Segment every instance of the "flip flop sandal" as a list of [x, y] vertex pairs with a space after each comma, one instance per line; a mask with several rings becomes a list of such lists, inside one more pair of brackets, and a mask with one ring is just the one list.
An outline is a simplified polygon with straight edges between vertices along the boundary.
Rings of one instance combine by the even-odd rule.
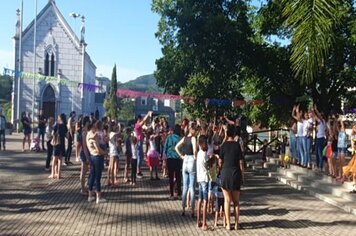
[[356, 194], [356, 189], [353, 190], [348, 193], [355, 194]]

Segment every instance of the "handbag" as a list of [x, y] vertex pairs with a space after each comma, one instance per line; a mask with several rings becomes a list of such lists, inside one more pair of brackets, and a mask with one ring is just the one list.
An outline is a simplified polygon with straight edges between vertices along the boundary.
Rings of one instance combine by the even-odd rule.
[[59, 133], [58, 132], [54, 132], [51, 142], [52, 147], [53, 146], [57, 146], [61, 144], [60, 139]]

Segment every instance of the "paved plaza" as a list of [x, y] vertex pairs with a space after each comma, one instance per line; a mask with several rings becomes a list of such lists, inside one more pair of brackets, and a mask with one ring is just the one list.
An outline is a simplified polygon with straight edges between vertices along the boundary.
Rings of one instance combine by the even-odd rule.
[[[138, 184], [134, 187], [122, 183], [119, 188], [103, 187], [103, 193], [108, 202], [103, 204], [88, 203], [86, 198], [79, 194], [79, 163], [69, 167], [63, 167], [63, 179], [57, 180], [46, 179], [49, 173], [44, 171], [45, 153], [21, 152], [20, 135], [8, 136], [8, 151], [0, 151], [0, 235], [151, 235], [228, 235], [283, 235], [356, 235], [356, 217], [306, 194], [279, 183], [263, 174], [248, 170], [246, 174], [246, 185], [243, 189], [242, 193], [240, 222], [243, 230], [228, 232], [221, 227], [213, 229], [213, 218], [209, 216], [209, 225], [211, 229], [205, 232], [197, 228], [194, 220], [187, 216], [182, 218], [180, 201], [174, 201], [168, 200], [168, 180], [154, 181], [149, 181], [147, 169], [145, 169], [144, 178], [138, 180]], [[120, 174], [122, 181], [122, 170]]]

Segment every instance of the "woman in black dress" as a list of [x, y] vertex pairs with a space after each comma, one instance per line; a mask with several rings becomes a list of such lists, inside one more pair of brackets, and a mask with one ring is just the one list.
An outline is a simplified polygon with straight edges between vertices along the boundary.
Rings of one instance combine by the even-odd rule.
[[240, 211], [239, 207], [240, 187], [243, 180], [243, 172], [244, 168], [241, 148], [239, 143], [235, 141], [235, 137], [236, 131], [234, 125], [228, 125], [225, 130], [227, 138], [227, 140], [222, 144], [220, 154], [219, 165], [222, 167], [221, 172], [221, 181], [224, 198], [224, 209], [226, 220], [226, 229], [230, 230], [230, 204], [232, 200], [234, 205], [235, 221], [235, 229], [239, 229], [239, 223], [238, 225]]
[[23, 127], [24, 138], [23, 139], [23, 151], [25, 151], [25, 144], [27, 140], [29, 151], [30, 149], [31, 137], [30, 137], [32, 132], [31, 125], [31, 120], [27, 113], [26, 112], [22, 112], [21, 118], [21, 122]]
[[58, 135], [58, 144], [54, 146], [52, 168], [52, 172], [49, 178], [55, 178], [59, 179], [61, 177], [60, 173], [62, 162], [62, 157], [65, 156], [65, 138], [67, 134], [68, 130], [66, 124], [66, 118], [64, 114], [62, 114], [58, 116], [58, 117], [56, 125], [54, 127], [53, 131], [53, 135]]

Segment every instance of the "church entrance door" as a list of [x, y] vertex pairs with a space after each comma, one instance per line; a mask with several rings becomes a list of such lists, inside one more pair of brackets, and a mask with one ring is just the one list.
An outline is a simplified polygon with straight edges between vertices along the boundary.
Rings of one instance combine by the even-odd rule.
[[53, 88], [49, 85], [48, 84], [44, 91], [42, 97], [42, 108], [44, 116], [48, 118], [51, 117], [53, 117], [56, 121], [55, 112], [55, 93]]

